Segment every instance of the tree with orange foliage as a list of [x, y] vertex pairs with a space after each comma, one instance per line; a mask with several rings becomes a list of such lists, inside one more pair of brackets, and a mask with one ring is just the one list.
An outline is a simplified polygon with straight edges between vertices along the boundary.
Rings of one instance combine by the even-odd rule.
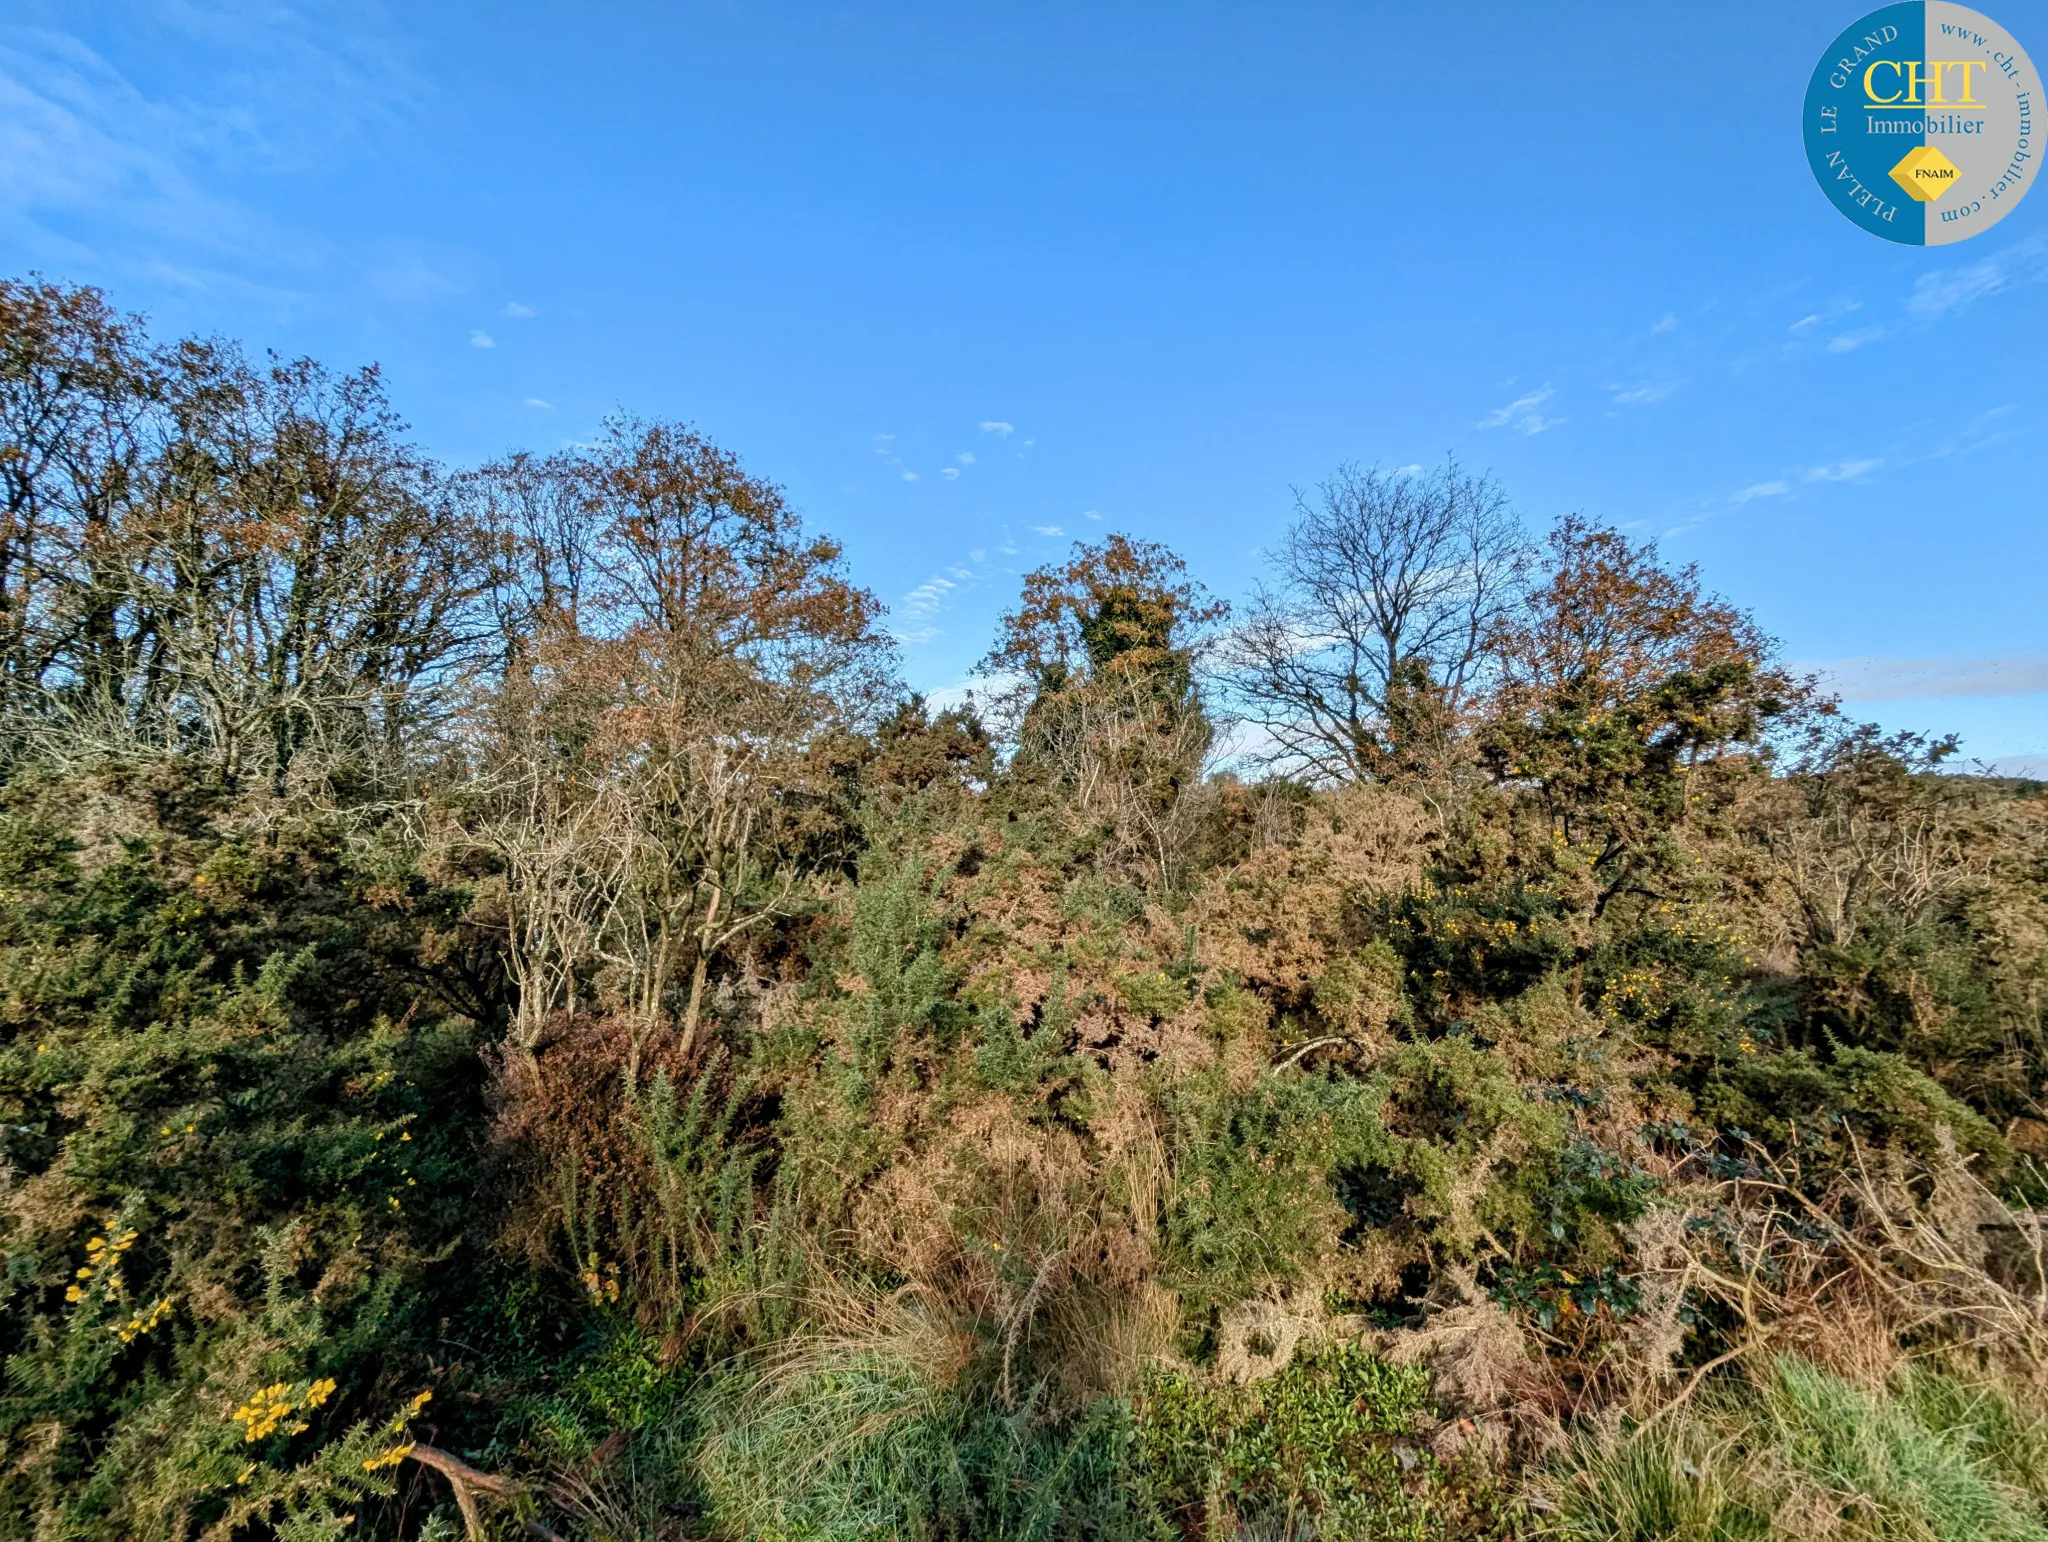
[[0, 283], [0, 658], [10, 739], [61, 765], [172, 754], [203, 762], [229, 788], [255, 776], [281, 794], [289, 783], [390, 786], [442, 725], [456, 688], [483, 654], [485, 555], [433, 469], [407, 445], [374, 368], [337, 376], [306, 360], [254, 366], [230, 345], [198, 341], [153, 348], [137, 319], [117, 316], [95, 290]]
[[1002, 618], [997, 642], [979, 668], [987, 676], [1018, 675], [1035, 693], [1057, 692], [1085, 678], [1148, 678], [1161, 693], [1182, 700], [1190, 691], [1193, 661], [1207, 630], [1227, 615], [1227, 605], [1211, 599], [1199, 583], [1187, 577], [1185, 561], [1158, 543], [1112, 534], [1100, 546], [1076, 543], [1066, 563], [1046, 565], [1026, 575], [1018, 606]]
[[714, 961], [794, 904], [807, 874], [836, 855], [832, 751], [840, 735], [870, 724], [893, 684], [892, 653], [874, 596], [845, 581], [837, 543], [808, 535], [776, 486], [748, 475], [735, 458], [682, 425], [615, 420], [595, 449], [505, 462], [472, 485], [518, 576], [498, 597], [510, 634], [506, 677], [491, 709], [485, 753], [495, 769], [489, 835], [505, 866], [506, 925], [524, 1043], [552, 1013], [597, 1003], [623, 1010], [649, 1029], [676, 1016], [685, 1054], [696, 1039]]
[[1497, 641], [1500, 675], [1482, 735], [1482, 754], [1497, 778], [1534, 786], [1558, 836], [1589, 850], [1598, 888], [1590, 906], [1595, 917], [1621, 893], [1636, 888], [1654, 897], [1653, 878], [1675, 856], [1665, 835], [1686, 822], [1698, 804], [1720, 799], [1735, 780], [1766, 768], [1772, 731], [1811, 704], [1811, 687], [1773, 662], [1771, 642], [1746, 614], [1703, 591], [1695, 568], [1667, 569], [1653, 546], [1573, 516], [1550, 534], [1548, 571]]

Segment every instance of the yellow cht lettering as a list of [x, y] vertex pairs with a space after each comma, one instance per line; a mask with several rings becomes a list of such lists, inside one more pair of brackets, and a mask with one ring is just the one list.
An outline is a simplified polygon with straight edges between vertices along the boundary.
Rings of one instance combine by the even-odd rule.
[[[1920, 88], [1922, 83], [1920, 60], [1899, 61], [1877, 60], [1867, 67], [1864, 76], [1865, 94], [1873, 104], [1884, 106], [1921, 106]], [[1880, 94], [1873, 78], [1880, 68], [1892, 71], [1894, 84], [1900, 88], [1888, 97]]]
[[[1961, 61], [1929, 61], [1927, 81], [1930, 91], [1928, 106], [1933, 107], [1949, 106], [1959, 108], [1981, 107], [1973, 95], [1974, 83], [1969, 70], [1989, 68], [1983, 60], [1965, 60]], [[1961, 70], [1961, 98], [1952, 103], [1945, 99], [1944, 88], [1949, 70]]]
[[[1975, 99], [1973, 69], [1989, 69], [1982, 60], [1942, 61], [1878, 60], [1868, 65], [1863, 76], [1865, 94], [1871, 109], [1927, 106], [1932, 108], [1981, 109], [1985, 105]], [[1951, 102], [1944, 93], [1954, 81], [1950, 71], [1960, 71], [1961, 97]], [[1890, 78], [1881, 84], [1875, 78], [1879, 70], [1890, 71]], [[1888, 96], [1881, 91], [1880, 84], [1894, 88]], [[1923, 104], [1921, 93], [1924, 84], [1929, 94]]]

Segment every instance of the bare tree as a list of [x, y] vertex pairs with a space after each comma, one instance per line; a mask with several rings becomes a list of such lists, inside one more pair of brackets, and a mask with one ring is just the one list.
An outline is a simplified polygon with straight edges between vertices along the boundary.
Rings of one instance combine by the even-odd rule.
[[1501, 488], [1487, 474], [1470, 474], [1449, 457], [1430, 472], [1344, 466], [1310, 495], [1297, 494], [1296, 519], [1272, 556], [1273, 583], [1260, 588], [1227, 649], [1226, 673], [1243, 719], [1264, 731], [1272, 747], [1268, 758], [1324, 780], [1357, 780], [1376, 775], [1400, 734], [1400, 720], [1417, 697], [1428, 697], [1454, 715], [1466, 705], [1485, 667], [1489, 640], [1515, 600], [1526, 555], [1525, 535]]
[[1823, 715], [1811, 731], [1813, 739], [1801, 764], [1793, 766], [1785, 788], [1804, 797], [1782, 799], [1762, 827], [1803, 920], [1806, 944], [1846, 948], [1874, 918], [1886, 916], [1909, 922], [1921, 920], [1945, 899], [1985, 880], [1990, 854], [1972, 847], [1968, 779], [1929, 776], [1953, 750], [1955, 742], [1906, 733], [1883, 738], [1873, 724], [1838, 729]]

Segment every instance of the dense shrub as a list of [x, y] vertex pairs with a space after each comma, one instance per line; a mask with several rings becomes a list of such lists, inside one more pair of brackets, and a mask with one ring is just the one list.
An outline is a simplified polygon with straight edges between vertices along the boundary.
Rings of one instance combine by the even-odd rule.
[[405, 890], [351, 868], [336, 833], [315, 822], [266, 830], [235, 828], [209, 791], [171, 776], [158, 782], [18, 780], [7, 790], [0, 845], [8, 871], [0, 918], [0, 1091], [7, 1149], [4, 1441], [10, 1454], [0, 1502], [17, 1534], [172, 1534], [289, 1515], [297, 1535], [336, 1530], [364, 1496], [390, 1492], [388, 1464], [364, 1466], [394, 1441], [386, 1423], [434, 1385], [435, 1305], [458, 1261], [479, 1114], [472, 1025], [446, 1014], [419, 985], [421, 934], [460, 901], [420, 885]]
[[[900, 696], [878, 605], [780, 493], [684, 424], [613, 420], [594, 443], [448, 475], [405, 443], [375, 375], [246, 360], [220, 342], [159, 347], [91, 291], [7, 283], [0, 310], [0, 1532], [27, 1537], [762, 1538], [1586, 1537], [2040, 1537], [2047, 1377], [2048, 799], [2040, 785], [1943, 774], [1947, 746], [1843, 726], [1744, 615], [1622, 533], [1567, 519], [1535, 553], [1486, 477], [1346, 472], [1289, 538], [1274, 590], [1237, 629], [1170, 551], [1117, 535], [1029, 575], [990, 652], [983, 713]], [[1281, 756], [1218, 773], [1217, 658]]]

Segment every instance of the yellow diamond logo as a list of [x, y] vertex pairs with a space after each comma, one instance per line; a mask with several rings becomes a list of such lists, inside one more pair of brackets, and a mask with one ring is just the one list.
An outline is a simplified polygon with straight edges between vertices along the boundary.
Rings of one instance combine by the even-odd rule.
[[1890, 176], [1913, 198], [1924, 203], [1933, 201], [1944, 195], [1957, 181], [1958, 170], [1939, 149], [1931, 145], [1921, 145], [1909, 151], [1890, 171]]

